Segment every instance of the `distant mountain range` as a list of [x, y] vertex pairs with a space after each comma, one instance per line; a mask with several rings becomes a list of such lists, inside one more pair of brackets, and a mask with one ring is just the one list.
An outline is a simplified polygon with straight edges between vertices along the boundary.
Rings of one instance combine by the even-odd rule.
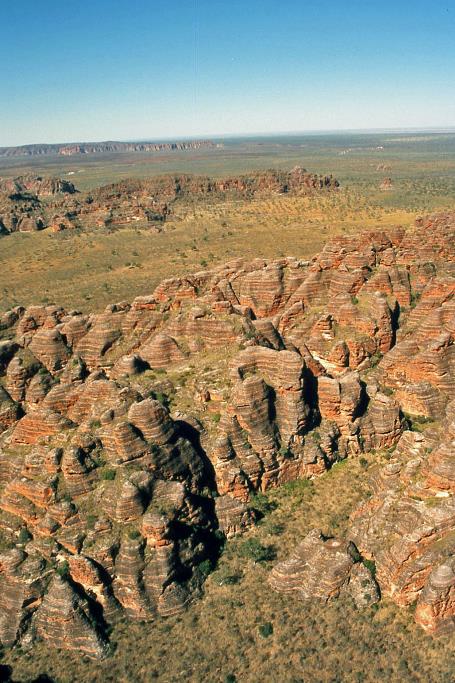
[[37, 156], [59, 155], [64, 156], [70, 156], [82, 154], [114, 153], [133, 152], [154, 152], [218, 147], [215, 142], [208, 140], [192, 140], [190, 141], [164, 142], [124, 142], [114, 141], [53, 144], [35, 144], [11, 147], [0, 147], [0, 157]]

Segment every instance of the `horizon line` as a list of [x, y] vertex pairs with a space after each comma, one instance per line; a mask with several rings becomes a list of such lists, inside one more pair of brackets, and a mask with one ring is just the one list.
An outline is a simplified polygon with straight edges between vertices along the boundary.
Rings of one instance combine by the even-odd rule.
[[421, 133], [455, 133], [455, 125], [451, 126], [436, 126], [388, 127], [384, 128], [378, 127], [368, 128], [308, 129], [265, 131], [244, 132], [190, 135], [181, 135], [160, 137], [134, 138], [129, 139], [111, 138], [102, 140], [98, 139], [57, 142], [31, 142], [12, 145], [0, 145], [2, 149], [26, 147], [36, 145], [45, 145], [54, 146], [65, 145], [115, 143], [155, 143], [175, 141], [209, 141], [240, 138], [303, 135], [332, 135], [349, 133], [361, 135], [376, 134], [397, 134], [406, 132]]

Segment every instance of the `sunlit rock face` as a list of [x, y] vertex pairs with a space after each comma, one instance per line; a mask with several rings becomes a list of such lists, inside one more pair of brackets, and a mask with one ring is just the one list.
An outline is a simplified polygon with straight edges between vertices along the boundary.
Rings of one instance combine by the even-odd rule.
[[299, 544], [288, 559], [276, 565], [271, 572], [269, 582], [272, 588], [278, 592], [288, 593], [301, 600], [317, 599], [326, 602], [344, 593], [350, 594], [358, 608], [365, 607], [379, 600], [378, 587], [369, 569], [359, 561], [358, 551], [352, 543], [334, 538], [325, 538], [319, 530], [312, 530]]
[[177, 613], [199, 595], [206, 575], [220, 552], [220, 539], [245, 531], [255, 521], [250, 496], [296, 478], [320, 476], [337, 460], [375, 450], [391, 457], [372, 474], [372, 495], [353, 515], [349, 539], [327, 539], [311, 534], [288, 562], [278, 566], [272, 575], [273, 588], [328, 599], [346, 590], [360, 606], [378, 598], [376, 583], [349, 549], [352, 540], [363, 557], [375, 561], [379, 588], [402, 605], [417, 601], [416, 618], [428, 631], [446, 630], [453, 626], [453, 551], [455, 475], [452, 460], [455, 425], [454, 215], [438, 215], [424, 220], [426, 240], [422, 241], [420, 223], [412, 230], [379, 231], [334, 239], [310, 262], [291, 257], [269, 261], [236, 259], [216, 268], [161, 282], [153, 292], [88, 315], [54, 306], [18, 307], [0, 316], [0, 482], [0, 640], [5, 647], [32, 640], [35, 635], [60, 648], [77, 649], [92, 657], [107, 655], [110, 625], [120, 618], [147, 620]]

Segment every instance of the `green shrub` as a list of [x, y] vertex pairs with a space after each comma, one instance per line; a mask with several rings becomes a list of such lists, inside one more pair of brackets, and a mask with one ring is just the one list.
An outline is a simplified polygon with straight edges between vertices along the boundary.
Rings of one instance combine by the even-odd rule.
[[363, 559], [363, 563], [365, 567], [369, 570], [373, 578], [375, 578], [376, 574], [376, 565], [374, 561], [372, 560], [367, 559]]
[[265, 622], [259, 626], [258, 630], [261, 637], [266, 638], [273, 634], [273, 626], [271, 622]]
[[18, 542], [22, 544], [24, 544], [31, 540], [32, 537], [28, 530], [24, 527], [20, 530], [18, 537]]
[[403, 658], [401, 659], [400, 660], [398, 666], [398, 671], [402, 673], [402, 674], [406, 674], [409, 673], [409, 667], [407, 661]]
[[198, 566], [198, 569], [203, 579], [206, 579], [211, 572], [212, 572], [213, 568], [212, 562], [208, 559], [203, 560]]
[[141, 534], [139, 530], [137, 529], [133, 529], [129, 531], [128, 534], [129, 539], [134, 540], [136, 540], [140, 538], [141, 536]]
[[93, 529], [97, 520], [97, 516], [94, 514], [88, 514], [86, 518], [87, 527], [90, 529]]
[[257, 493], [252, 497], [250, 506], [252, 510], [256, 511], [260, 516], [264, 516], [275, 510], [277, 507], [277, 502], [269, 500], [267, 496], [261, 493]]
[[424, 416], [416, 415], [411, 415], [407, 413], [403, 413], [408, 427], [410, 431], [421, 433], [424, 431], [426, 425], [431, 424], [435, 421], [432, 418]]
[[355, 563], [362, 561], [362, 558], [360, 553], [355, 545], [351, 542], [348, 547], [348, 552]]
[[252, 340], [256, 339], [257, 335], [257, 334], [256, 330], [250, 329], [246, 329], [244, 335], [246, 340]]
[[409, 609], [412, 614], [414, 614], [416, 610], [417, 606], [417, 600], [415, 600], [409, 605]]
[[160, 392], [152, 392], [152, 398], [162, 404], [165, 408], [169, 408], [169, 398], [164, 394]]
[[105, 469], [101, 474], [101, 478], [104, 480], [109, 481], [113, 481], [116, 477], [116, 470], [110, 469]]
[[371, 356], [370, 359], [370, 367], [376, 367], [382, 359], [383, 355], [381, 352], [377, 352]]
[[268, 523], [266, 529], [267, 529], [267, 533], [271, 535], [276, 535], [278, 536], [283, 534], [285, 530], [285, 526], [283, 524], [277, 523]]
[[220, 586], [229, 585], [236, 585], [240, 582], [242, 577], [241, 574], [235, 573], [231, 573], [225, 570], [217, 573], [216, 583]]
[[265, 546], [256, 538], [248, 538], [240, 547], [239, 554], [243, 557], [251, 560], [255, 563], [269, 562], [276, 558], [276, 552], [274, 546]]
[[291, 459], [292, 457], [292, 452], [288, 447], [282, 446], [279, 451], [279, 453], [283, 458], [287, 459]]
[[302, 497], [302, 495], [310, 493], [311, 495], [314, 491], [314, 484], [312, 480], [308, 479], [298, 479], [288, 482], [287, 482], [280, 487], [280, 491], [289, 495], [295, 496]]
[[411, 293], [411, 297], [410, 306], [411, 309], [415, 308], [417, 304], [421, 297], [421, 292], [415, 291]]
[[67, 578], [69, 575], [69, 565], [67, 561], [65, 560], [58, 565], [56, 569], [56, 573], [62, 578]]

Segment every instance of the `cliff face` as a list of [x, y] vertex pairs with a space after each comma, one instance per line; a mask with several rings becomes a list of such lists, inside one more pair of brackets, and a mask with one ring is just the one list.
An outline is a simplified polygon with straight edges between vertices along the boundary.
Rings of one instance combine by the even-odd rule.
[[[143, 620], [177, 613], [199, 594], [205, 575], [218, 554], [220, 538], [244, 531], [255, 519], [249, 505], [251, 495], [290, 480], [322, 474], [335, 461], [375, 449], [388, 455], [372, 479], [372, 496], [353, 516], [351, 538], [327, 540], [313, 531], [288, 562], [275, 568], [271, 587], [328, 600], [346, 589], [360, 606], [378, 600], [378, 586], [353, 547], [376, 562], [379, 587], [403, 605], [418, 599], [416, 618], [428, 631], [454, 626], [454, 474], [451, 460], [455, 391], [455, 214], [443, 214], [420, 221], [413, 230], [380, 231], [332, 240], [310, 263], [289, 257], [270, 261], [237, 259], [217, 268], [162, 282], [152, 294], [109, 306], [101, 313], [86, 315], [52, 306], [18, 307], [0, 317], [0, 534], [0, 642], [9, 646], [39, 637], [60, 648], [77, 648], [94, 657], [108, 653], [108, 626], [120, 616]], [[174, 376], [184, 376], [177, 391], [193, 391], [190, 411], [169, 410], [167, 396]]]
[[219, 179], [188, 175], [176, 176], [172, 175], [160, 176], [146, 180], [127, 180], [100, 188], [88, 193], [79, 193], [71, 182], [61, 179], [24, 176], [13, 179], [0, 179], [0, 235], [18, 231], [30, 231], [48, 228], [58, 231], [79, 227], [104, 227], [143, 223], [158, 231], [172, 210], [175, 203], [190, 198], [201, 201], [205, 199], [220, 200], [226, 197], [250, 199], [258, 195], [267, 195], [279, 193], [303, 194], [334, 190], [339, 184], [333, 177], [311, 174], [298, 167], [289, 172], [269, 171], [242, 176]]
[[115, 141], [110, 141], [94, 143], [45, 144], [37, 144], [9, 147], [0, 147], [0, 157], [37, 156], [57, 155], [68, 156], [89, 154], [139, 152], [154, 152], [208, 148], [217, 147], [215, 143], [209, 140], [195, 140], [191, 141], [163, 142], [141, 142], [135, 143]]
[[69, 181], [57, 178], [28, 175], [10, 179], [0, 179], [0, 193], [11, 195], [18, 198], [22, 195], [30, 195], [40, 197], [53, 196], [59, 194], [67, 194], [71, 195], [77, 192], [75, 186]]
[[310, 190], [321, 190], [325, 188], [333, 189], [339, 186], [338, 181], [332, 176], [323, 176], [311, 173], [298, 166], [290, 171], [269, 170], [253, 172], [247, 175], [218, 178], [211, 178], [207, 176], [181, 175], [165, 175], [143, 180], [130, 179], [106, 186], [96, 191], [95, 196], [101, 198], [113, 198], [118, 196], [139, 195], [159, 195], [169, 201], [181, 197], [228, 195], [231, 193], [239, 197], [246, 198], [261, 194], [286, 193], [296, 194]]

